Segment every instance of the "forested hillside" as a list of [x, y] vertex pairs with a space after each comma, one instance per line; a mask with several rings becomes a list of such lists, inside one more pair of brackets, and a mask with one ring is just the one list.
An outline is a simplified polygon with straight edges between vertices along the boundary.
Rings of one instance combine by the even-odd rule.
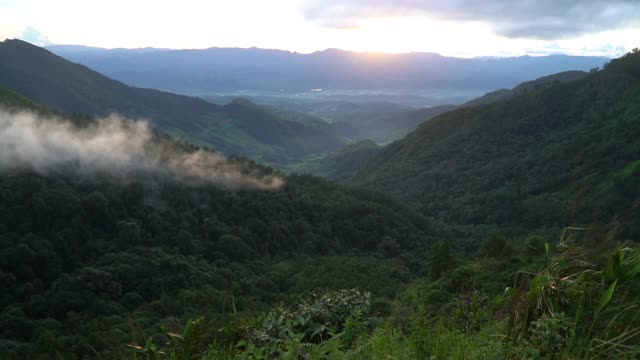
[[84, 66], [70, 62], [43, 49], [19, 40], [6, 40], [0, 44], [0, 86], [16, 91], [38, 103], [51, 107], [70, 115], [76, 113], [98, 116], [105, 116], [115, 112], [131, 118], [145, 118], [150, 120], [158, 130], [186, 139], [199, 145], [209, 146], [226, 153], [243, 156], [273, 164], [283, 164], [316, 153], [323, 153], [338, 149], [344, 145], [344, 141], [334, 134], [329, 125], [318, 122], [312, 126], [285, 119], [246, 100], [237, 100], [223, 106], [209, 103], [199, 98], [177, 95], [156, 90], [131, 87], [106, 77]]
[[[317, 289], [364, 288], [372, 292], [383, 308], [399, 289], [420, 273], [424, 249], [435, 238], [436, 227], [415, 212], [378, 193], [345, 188], [308, 176], [284, 176], [284, 187], [271, 190], [231, 190], [210, 184], [187, 182], [178, 177], [143, 169], [122, 175], [117, 169], [88, 170], [75, 162], [42, 169], [9, 164], [0, 155], [0, 281], [2, 285], [0, 323], [0, 352], [3, 358], [126, 358], [125, 343], [136, 343], [150, 337], [162, 340], [163, 327], [179, 324], [196, 315], [206, 315], [216, 327], [242, 314], [258, 312], [277, 303]], [[25, 106], [45, 116], [52, 115], [49, 111], [12, 92], [3, 90], [0, 94], [2, 106], [17, 114]], [[197, 151], [195, 147], [158, 136], [153, 147], [169, 155], [170, 151]], [[275, 175], [274, 170], [237, 158], [229, 158], [247, 174]], [[90, 127], [91, 118], [76, 118], [79, 127]]]
[[0, 179], [0, 199], [3, 205], [0, 218], [2, 297], [2, 337], [1, 352], [18, 359], [22, 353], [54, 356], [56, 352], [82, 354], [88, 357], [120, 351], [120, 343], [138, 341], [159, 332], [159, 327], [197, 315], [206, 315], [222, 324], [234, 312], [256, 311], [296, 295], [319, 288], [366, 288], [380, 298], [389, 298], [420, 271], [422, 249], [434, 234], [428, 222], [410, 211], [379, 195], [342, 189], [318, 179], [290, 177], [282, 191], [229, 192], [210, 187], [192, 188], [158, 179], [144, 179], [126, 184], [116, 180], [90, 181], [32, 174], [4, 174]]
[[294, 172], [307, 173], [333, 180], [338, 181], [348, 180], [372, 158], [382, 147], [370, 140], [364, 140], [352, 144], [336, 152], [317, 159], [311, 159], [299, 164], [295, 164], [289, 168]]
[[318, 294], [271, 310], [248, 321], [233, 321], [217, 333], [212, 333], [205, 317], [186, 322], [179, 335], [157, 349], [155, 341], [131, 347], [135, 356], [188, 356], [195, 352], [207, 359], [270, 358], [295, 359], [636, 359], [640, 353], [640, 319], [637, 315], [640, 298], [640, 250], [638, 246], [639, 161], [640, 101], [640, 55], [637, 51], [611, 63], [605, 70], [574, 81], [541, 85], [488, 104], [455, 110], [424, 124], [409, 136], [380, 150], [355, 177], [355, 182], [387, 191], [420, 208], [422, 213], [448, 223], [424, 255], [424, 275], [401, 290], [385, 311], [380, 312], [366, 291], [349, 290]]
[[531, 228], [583, 224], [620, 222], [627, 238], [637, 238], [640, 233], [638, 218], [640, 141], [640, 53], [635, 52], [612, 62], [603, 70], [589, 75], [585, 78], [530, 90], [524, 94], [488, 105], [462, 108], [439, 116], [424, 124], [405, 138], [382, 149], [355, 177], [354, 183], [385, 191], [420, 207], [422, 212], [448, 223], [463, 224], [493, 224]]

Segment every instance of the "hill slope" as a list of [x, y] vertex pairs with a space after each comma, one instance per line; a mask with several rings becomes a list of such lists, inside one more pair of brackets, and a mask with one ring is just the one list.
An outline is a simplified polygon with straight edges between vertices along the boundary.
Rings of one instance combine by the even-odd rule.
[[349, 145], [342, 149], [334, 153], [325, 156], [319, 159], [314, 159], [298, 164], [290, 166], [290, 170], [300, 173], [307, 173], [326, 178], [339, 181], [351, 178], [360, 169], [381, 149], [381, 146], [370, 140], [364, 140]]
[[640, 53], [632, 53], [611, 63], [603, 70], [579, 80], [555, 84], [489, 105], [463, 108], [439, 116], [424, 124], [405, 138], [382, 149], [355, 178], [354, 183], [390, 192], [402, 199], [421, 206], [425, 214], [454, 223], [471, 224], [495, 223], [534, 226], [600, 222], [607, 223], [616, 215], [636, 236], [640, 230], [636, 219], [640, 197], [638, 185], [640, 174], [640, 91]]
[[134, 118], [147, 118], [160, 130], [189, 139], [198, 144], [214, 147], [219, 150], [273, 163], [281, 163], [316, 152], [325, 152], [339, 148], [343, 143], [331, 131], [330, 127], [312, 127], [293, 121], [288, 121], [247, 101], [235, 101], [226, 106], [215, 105], [196, 98], [177, 95], [156, 90], [136, 88], [108, 78], [84, 66], [70, 62], [43, 49], [18, 40], [6, 40], [0, 44], [0, 86], [13, 90], [39, 103], [67, 113], [80, 113], [102, 116], [115, 112]]
[[338, 132], [351, 139], [360, 140], [370, 139], [378, 143], [383, 144], [402, 138], [420, 124], [429, 120], [435, 116], [454, 109], [455, 105], [441, 105], [428, 108], [410, 108], [388, 103], [366, 103], [362, 104], [350, 103], [335, 104], [333, 112], [327, 115], [332, 117], [334, 121], [332, 125]]
[[463, 104], [463, 106], [472, 106], [488, 104], [498, 101], [506, 100], [524, 94], [525, 92], [534, 90], [549, 86], [559, 82], [564, 82], [577, 80], [586, 77], [588, 73], [581, 71], [567, 71], [545, 76], [540, 78], [522, 83], [510, 90], [506, 89], [500, 89], [486, 94], [481, 97], [474, 99]]

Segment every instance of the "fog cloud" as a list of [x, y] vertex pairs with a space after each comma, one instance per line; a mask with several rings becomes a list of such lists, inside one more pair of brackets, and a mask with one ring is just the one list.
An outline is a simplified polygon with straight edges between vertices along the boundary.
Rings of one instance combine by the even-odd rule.
[[167, 175], [177, 180], [195, 184], [210, 184], [233, 189], [257, 189], [268, 190], [280, 188], [284, 181], [278, 176], [260, 174], [241, 163], [230, 161], [222, 155], [202, 150], [191, 151], [174, 143], [155, 139], [147, 121], [132, 121], [113, 115], [79, 127], [64, 119], [52, 117], [43, 117], [30, 112], [20, 112], [0, 110], [0, 171], [26, 169], [45, 174], [62, 166], [71, 166], [83, 173], [109, 172], [126, 175], [135, 172], [149, 172]]
[[516, 38], [556, 39], [639, 25], [640, 13], [640, 0], [504, 0], [393, 0], [304, 0], [303, 10], [306, 18], [328, 27], [340, 27], [355, 26], [359, 20], [367, 18], [412, 15], [426, 15], [438, 19], [460, 21], [479, 21], [491, 24], [499, 35]]

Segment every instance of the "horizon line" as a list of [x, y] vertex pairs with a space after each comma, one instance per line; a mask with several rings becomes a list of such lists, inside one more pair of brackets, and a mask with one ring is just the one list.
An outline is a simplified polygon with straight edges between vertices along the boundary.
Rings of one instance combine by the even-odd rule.
[[115, 51], [119, 50], [126, 51], [142, 50], [153, 51], [201, 51], [219, 49], [252, 50], [275, 51], [285, 52], [296, 55], [312, 55], [332, 51], [355, 54], [366, 55], [388, 56], [415, 55], [433, 55], [447, 58], [466, 59], [499, 59], [529, 57], [543, 57], [558, 56], [613, 59], [617, 57], [609, 56], [577, 55], [558, 52], [542, 53], [544, 54], [527, 53], [520, 55], [486, 55], [465, 57], [463, 56], [450, 56], [432, 51], [389, 52], [379, 51], [363, 51], [347, 50], [335, 47], [331, 47], [310, 52], [303, 52], [277, 48], [266, 48], [255, 46], [248, 47], [234, 46], [213, 46], [198, 48], [169, 48], [148, 46], [140, 47], [106, 47], [78, 44], [58, 44], [54, 43], [46, 44], [37, 44], [18, 38], [5, 38], [3, 42], [9, 40], [19, 40], [41, 48], [60, 47], [81, 47], [98, 50]]

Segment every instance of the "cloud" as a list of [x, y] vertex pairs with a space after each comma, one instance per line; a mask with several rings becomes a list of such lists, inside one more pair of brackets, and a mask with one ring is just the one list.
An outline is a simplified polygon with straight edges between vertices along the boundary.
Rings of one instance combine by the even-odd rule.
[[623, 46], [615, 46], [609, 43], [604, 44], [600, 43], [596, 43], [579, 47], [571, 47], [557, 43], [559, 42], [550, 42], [538, 47], [533, 47], [525, 48], [525, 53], [534, 56], [543, 56], [557, 54], [572, 54], [584, 56], [607, 57], [617, 58], [622, 56], [630, 50]]
[[19, 8], [23, 6], [23, 4], [19, 2], [13, 1], [0, 1], [0, 8]]
[[636, 0], [485, 0], [366, 0], [303, 0], [303, 11], [306, 18], [323, 26], [331, 27], [333, 23], [356, 25], [364, 19], [382, 17], [400, 17], [408, 15], [420, 15], [442, 20], [465, 21], [477, 21], [491, 24], [498, 35], [514, 38], [558, 39], [640, 25], [640, 1]]
[[45, 46], [52, 45], [51, 41], [38, 30], [30, 26], [28, 26], [22, 33], [18, 38], [21, 40], [25, 41], [38, 46]]
[[85, 126], [77, 127], [67, 120], [53, 117], [42, 117], [31, 112], [20, 112], [0, 110], [0, 171], [27, 170], [45, 174], [61, 169], [74, 168], [81, 175], [93, 175], [104, 172], [112, 173], [116, 176], [128, 176], [132, 174], [149, 173], [156, 175], [165, 175], [175, 180], [185, 182], [191, 185], [215, 185], [232, 189], [254, 189], [269, 190], [281, 188], [283, 180], [277, 176], [260, 174], [242, 163], [229, 161], [223, 155], [201, 150], [191, 151], [172, 142], [162, 141], [153, 135], [147, 122], [127, 120], [115, 115], [97, 120]]

